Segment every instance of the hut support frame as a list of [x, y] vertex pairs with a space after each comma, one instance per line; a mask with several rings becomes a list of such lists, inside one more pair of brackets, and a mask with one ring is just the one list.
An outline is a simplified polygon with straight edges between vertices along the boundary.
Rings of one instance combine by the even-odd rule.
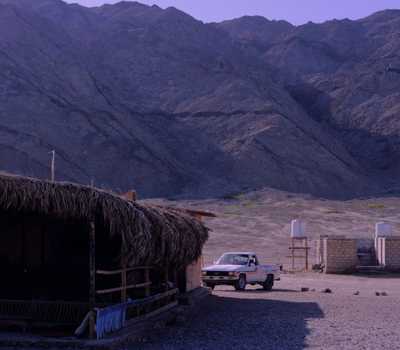
[[89, 301], [91, 313], [90, 312], [89, 329], [89, 335], [91, 339], [95, 338], [95, 320], [94, 309], [96, 302], [96, 264], [95, 255], [96, 251], [95, 246], [95, 223], [91, 221], [89, 231], [89, 268], [90, 280], [89, 287], [90, 285], [89, 296]]

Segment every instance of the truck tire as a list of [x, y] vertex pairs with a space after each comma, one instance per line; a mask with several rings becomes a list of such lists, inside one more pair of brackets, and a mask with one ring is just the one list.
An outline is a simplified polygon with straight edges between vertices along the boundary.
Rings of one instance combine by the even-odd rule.
[[243, 274], [242, 274], [238, 277], [240, 278], [236, 281], [234, 286], [237, 291], [241, 291], [245, 290], [246, 286], [246, 276]]
[[265, 291], [271, 291], [273, 287], [274, 283], [274, 276], [275, 275], [269, 274], [266, 279], [262, 285]]
[[215, 286], [214, 284], [207, 283], [203, 283], [205, 287], [210, 288], [212, 290], [214, 290]]

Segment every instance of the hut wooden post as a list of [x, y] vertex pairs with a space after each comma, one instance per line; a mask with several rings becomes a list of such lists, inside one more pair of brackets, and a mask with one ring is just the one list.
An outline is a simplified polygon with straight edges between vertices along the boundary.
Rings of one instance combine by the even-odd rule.
[[172, 281], [177, 289], [179, 282], [179, 273], [175, 267], [173, 271]]
[[169, 274], [169, 264], [166, 264], [166, 266], [164, 272], [165, 286], [165, 290], [168, 291], [169, 286], [168, 288]]
[[96, 300], [96, 287], [95, 282], [96, 276], [95, 247], [95, 223], [90, 221], [89, 234], [89, 279], [90, 277], [89, 286], [89, 303], [91, 312], [90, 316], [89, 325], [89, 335], [91, 339], [95, 338], [95, 316], [94, 311]]
[[121, 302], [124, 303], [127, 301], [127, 288], [126, 290], [127, 282], [127, 272], [126, 268], [127, 268], [126, 260], [123, 256], [123, 254], [121, 251], [121, 265], [122, 269], [121, 276], [122, 287], [121, 294]]
[[[150, 271], [147, 267], [144, 271], [145, 277], [145, 283], [149, 283], [150, 281], [150, 273], [149, 273]], [[151, 292], [150, 294], [150, 285], [146, 285], [145, 290], [145, 295], [146, 297], [150, 296]]]

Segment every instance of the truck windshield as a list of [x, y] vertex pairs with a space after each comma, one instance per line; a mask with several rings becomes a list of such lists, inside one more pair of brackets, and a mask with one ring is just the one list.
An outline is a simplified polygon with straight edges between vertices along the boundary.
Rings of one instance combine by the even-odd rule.
[[245, 254], [225, 254], [217, 261], [217, 265], [247, 265], [249, 260], [249, 256]]

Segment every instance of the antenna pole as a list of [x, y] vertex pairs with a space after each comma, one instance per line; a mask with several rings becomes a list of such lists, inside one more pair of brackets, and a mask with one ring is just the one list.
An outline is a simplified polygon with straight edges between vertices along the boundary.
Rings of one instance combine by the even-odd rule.
[[50, 152], [52, 154], [51, 165], [51, 181], [54, 182], [55, 180], [55, 150], [54, 150]]

